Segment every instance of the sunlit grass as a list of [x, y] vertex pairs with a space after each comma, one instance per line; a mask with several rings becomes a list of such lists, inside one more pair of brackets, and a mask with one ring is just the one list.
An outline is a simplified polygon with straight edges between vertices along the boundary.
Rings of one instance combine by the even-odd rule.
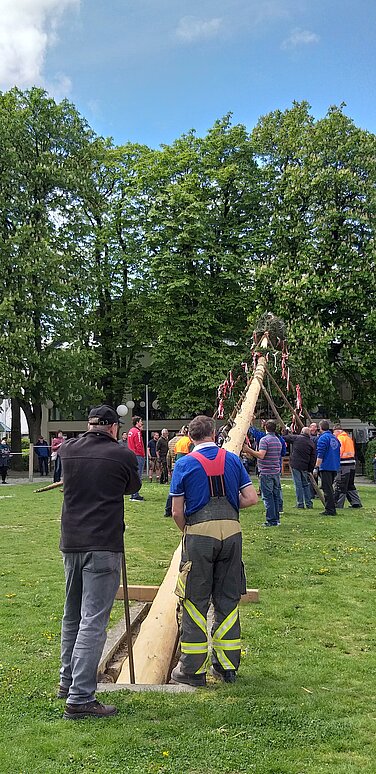
[[[55, 491], [35, 496], [32, 485], [9, 486], [7, 499], [0, 500], [1, 567], [0, 572], [0, 699], [1, 703], [0, 774], [110, 773], [115, 772], [190, 774], [242, 774], [249, 771], [258, 774], [346, 774], [375, 773], [375, 663], [376, 641], [374, 615], [376, 532], [376, 488], [361, 487], [364, 510], [344, 509], [335, 520], [319, 516], [320, 504], [312, 511], [295, 511], [292, 482], [284, 482], [285, 511], [280, 529], [264, 530], [262, 504], [242, 514], [244, 554], [249, 587], [260, 588], [260, 604], [242, 606], [243, 654], [237, 685], [220, 687], [211, 681], [207, 689], [188, 696], [121, 693], [110, 697], [120, 709], [118, 717], [109, 720], [68, 723], [61, 719], [62, 703], [54, 698], [58, 679], [60, 623], [64, 597], [62, 562], [58, 551], [61, 493]], [[129, 583], [160, 583], [180, 538], [174, 523], [163, 516], [167, 486], [143, 484], [144, 504], [132, 504], [126, 499], [125, 535]], [[122, 614], [121, 602], [115, 604], [112, 621]]]

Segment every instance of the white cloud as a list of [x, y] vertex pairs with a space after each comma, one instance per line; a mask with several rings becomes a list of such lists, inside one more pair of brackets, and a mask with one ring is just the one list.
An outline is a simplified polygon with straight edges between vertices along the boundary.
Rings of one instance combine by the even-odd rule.
[[200, 39], [207, 39], [216, 36], [220, 30], [222, 23], [222, 19], [220, 18], [203, 19], [193, 16], [185, 16], [180, 19], [178, 26], [176, 29], [176, 36], [185, 43], [190, 43]]
[[[57, 29], [63, 13], [68, 9], [79, 6], [80, 0], [1, 0], [0, 29], [0, 88], [5, 90], [14, 86], [24, 88], [34, 85], [46, 85], [43, 70], [47, 49], [57, 42]], [[56, 75], [56, 91], [69, 89], [69, 80], [64, 74]]]
[[291, 32], [290, 36], [283, 41], [280, 47], [284, 50], [289, 50], [306, 45], [317, 44], [320, 40], [319, 36], [315, 33], [311, 31], [307, 30], [303, 30], [296, 28]]

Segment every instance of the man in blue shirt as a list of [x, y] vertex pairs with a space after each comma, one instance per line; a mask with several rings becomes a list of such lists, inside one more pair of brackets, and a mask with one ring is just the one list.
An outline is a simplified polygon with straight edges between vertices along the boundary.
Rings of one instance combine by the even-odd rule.
[[336, 509], [333, 484], [338, 470], [340, 469], [340, 443], [329, 429], [329, 422], [326, 420], [321, 420], [319, 426], [321, 433], [317, 442], [317, 452], [316, 467], [320, 472], [321, 482], [325, 500], [325, 509], [320, 515], [336, 516]]
[[240, 627], [238, 605], [241, 594], [245, 592], [245, 578], [241, 559], [242, 545], [239, 510], [257, 503], [257, 495], [248, 474], [238, 456], [215, 445], [214, 421], [206, 416], [198, 416], [189, 424], [189, 435], [195, 447], [193, 452], [176, 461], [171, 482], [172, 512], [174, 520], [183, 533], [182, 554], [176, 592], [180, 600], [181, 620], [181, 657], [171, 676], [172, 682], [200, 686], [205, 686], [208, 661], [207, 616], [210, 600], [214, 607], [214, 622], [212, 632], [212, 654], [213, 674], [226, 682], [234, 682], [240, 661]]

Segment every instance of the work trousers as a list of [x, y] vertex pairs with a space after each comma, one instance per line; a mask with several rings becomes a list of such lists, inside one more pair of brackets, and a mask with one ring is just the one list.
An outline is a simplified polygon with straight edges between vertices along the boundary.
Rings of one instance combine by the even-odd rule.
[[309, 509], [313, 507], [311, 492], [311, 486], [308, 475], [308, 472], [292, 468], [292, 475], [296, 493], [297, 503], [297, 508], [303, 508], [305, 507]]
[[46, 475], [47, 477], [48, 473], [48, 456], [39, 456], [38, 459], [39, 472], [41, 476]]
[[160, 483], [163, 484], [168, 483], [168, 476], [167, 457], [165, 456], [160, 456], [159, 460], [161, 469], [160, 476]]
[[62, 474], [62, 466], [60, 454], [57, 454], [54, 465], [54, 474], [53, 478], [54, 482], [55, 483], [61, 480]]
[[336, 506], [334, 496], [333, 483], [336, 476], [336, 471], [324, 470], [320, 469], [320, 473], [322, 488], [324, 494], [325, 504], [325, 510], [328, 514], [332, 515], [336, 515]]
[[[242, 549], [242, 540], [239, 522], [226, 520], [206, 522], [187, 527], [183, 539], [180, 571], [176, 591], [181, 600], [181, 656], [180, 660], [183, 672], [190, 675], [206, 674], [208, 662], [207, 614], [211, 600], [214, 608], [214, 621], [212, 629], [212, 664], [222, 670], [235, 670], [239, 667], [241, 650], [238, 604], [242, 593], [245, 592], [245, 577], [241, 559]], [[219, 537], [211, 537], [216, 533]]]
[[66, 582], [66, 598], [62, 623], [60, 684], [69, 689], [68, 703], [78, 704], [94, 701], [98, 666], [106, 638], [106, 629], [114, 599], [119, 586], [122, 553], [106, 551], [94, 551], [92, 552], [63, 553], [63, 558]]
[[356, 508], [363, 507], [358, 493], [356, 489], [354, 480], [355, 478], [355, 464], [352, 466], [341, 465], [340, 469], [337, 474], [334, 483], [334, 495], [336, 507], [342, 509], [344, 505], [346, 498], [352, 507]]

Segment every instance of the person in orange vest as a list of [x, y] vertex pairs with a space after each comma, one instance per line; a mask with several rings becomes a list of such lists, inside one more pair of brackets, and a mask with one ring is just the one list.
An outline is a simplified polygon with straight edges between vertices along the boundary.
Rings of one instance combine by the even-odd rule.
[[348, 433], [342, 429], [341, 425], [337, 424], [333, 428], [333, 433], [337, 438], [340, 443], [340, 468], [334, 482], [334, 493], [336, 508], [343, 508], [346, 498], [352, 508], [359, 508], [363, 507], [354, 483], [356, 466], [354, 442]]

